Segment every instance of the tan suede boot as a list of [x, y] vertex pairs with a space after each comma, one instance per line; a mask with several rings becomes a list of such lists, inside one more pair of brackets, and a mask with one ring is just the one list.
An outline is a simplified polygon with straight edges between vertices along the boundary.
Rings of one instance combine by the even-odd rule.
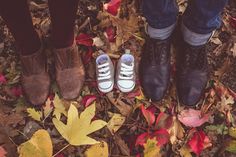
[[70, 100], [74, 99], [78, 97], [84, 82], [85, 77], [85, 73], [83, 64], [77, 47], [75, 43], [70, 47], [64, 48], [54, 50], [55, 59], [56, 73], [56, 80], [60, 90], [61, 94], [62, 95], [64, 99]]
[[22, 72], [21, 79], [24, 92], [24, 93], [26, 97], [29, 101], [31, 103], [34, 105], [40, 105], [44, 103], [48, 97], [50, 85], [50, 78], [47, 69], [46, 62], [46, 58], [42, 48], [39, 50], [32, 55], [22, 56], [21, 54], [20, 58], [22, 65]]

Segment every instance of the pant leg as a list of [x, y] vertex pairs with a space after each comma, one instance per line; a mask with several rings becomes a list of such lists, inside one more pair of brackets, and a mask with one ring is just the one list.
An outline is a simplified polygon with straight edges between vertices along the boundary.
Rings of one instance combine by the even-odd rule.
[[178, 12], [178, 7], [175, 0], [144, 0], [143, 3], [143, 13], [148, 23], [148, 28], [147, 32], [150, 36], [150, 37], [158, 39], [165, 39], [169, 37], [174, 29], [177, 18]]
[[187, 8], [183, 16], [183, 23], [182, 28], [183, 34], [185, 41], [192, 45], [201, 45], [206, 43], [212, 34], [213, 31], [221, 25], [221, 20], [220, 15], [222, 12], [224, 7], [227, 3], [228, 0], [190, 0]]
[[39, 37], [34, 28], [32, 23], [32, 19], [29, 10], [27, 2], [27, 0], [0, 0], [0, 15], [6, 23], [16, 41], [16, 44], [20, 51], [19, 52], [23, 55], [28, 55], [33, 53], [40, 49], [41, 43]]
[[78, 0], [48, 0], [49, 8], [51, 17], [52, 25], [52, 38], [53, 46], [56, 48], [64, 48], [72, 45], [74, 40], [74, 30], [76, 15], [77, 10], [78, 6]]

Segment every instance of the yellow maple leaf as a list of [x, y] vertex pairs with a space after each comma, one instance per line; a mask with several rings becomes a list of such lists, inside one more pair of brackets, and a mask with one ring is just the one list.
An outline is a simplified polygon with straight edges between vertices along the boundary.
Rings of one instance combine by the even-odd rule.
[[77, 145], [75, 146], [84, 145], [90, 145], [94, 144], [99, 143], [99, 142], [87, 136], [88, 135], [104, 127], [104, 126], [108, 124], [104, 121], [100, 120], [96, 120], [91, 122], [92, 119], [95, 115], [95, 103], [94, 103], [88, 107], [78, 116], [78, 111], [76, 107], [72, 104], [71, 104], [69, 109], [68, 112], [67, 124], [65, 124], [56, 118], [53, 118], [53, 123], [61, 135], [72, 145]]
[[28, 116], [32, 117], [33, 119], [37, 121], [41, 121], [42, 113], [43, 112], [37, 111], [33, 108], [27, 108]]
[[118, 131], [121, 126], [122, 126], [125, 121], [126, 117], [125, 117], [120, 114], [114, 113], [114, 114], [110, 120], [109, 121], [107, 125], [107, 127], [111, 133], [112, 134], [113, 134], [117, 131]]
[[152, 138], [154, 139], [148, 139], [146, 143], [144, 145], [144, 157], [161, 157], [160, 150], [160, 148], [157, 144], [156, 138]]
[[34, 133], [34, 134], [31, 139], [26, 142], [21, 144], [18, 148], [19, 157], [51, 157], [53, 152], [52, 143], [51, 139], [47, 131], [43, 129], [41, 129]]
[[53, 101], [55, 109], [54, 107], [54, 110], [53, 115], [55, 115], [55, 116], [59, 121], [61, 117], [61, 114], [65, 114], [63, 115], [67, 116], [67, 113], [65, 107], [57, 94], [56, 94]]
[[108, 157], [109, 152], [108, 151], [108, 145], [105, 141], [101, 141], [101, 143], [96, 144], [92, 146], [88, 149], [86, 150], [85, 155], [87, 157], [96, 157], [94, 156], [99, 157]]

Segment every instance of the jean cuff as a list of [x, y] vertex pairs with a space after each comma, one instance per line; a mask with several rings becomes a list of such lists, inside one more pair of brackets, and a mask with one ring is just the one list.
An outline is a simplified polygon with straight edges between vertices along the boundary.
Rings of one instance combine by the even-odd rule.
[[150, 37], [155, 39], [164, 40], [166, 39], [171, 35], [175, 28], [176, 24], [175, 22], [173, 25], [172, 23], [172, 25], [162, 29], [158, 29], [154, 28], [149, 25], [147, 27], [147, 33]]
[[193, 46], [198, 46], [206, 44], [213, 34], [214, 31], [210, 33], [205, 34], [201, 34], [197, 33], [194, 32], [189, 29], [182, 23], [181, 28], [184, 40], [184, 41]]

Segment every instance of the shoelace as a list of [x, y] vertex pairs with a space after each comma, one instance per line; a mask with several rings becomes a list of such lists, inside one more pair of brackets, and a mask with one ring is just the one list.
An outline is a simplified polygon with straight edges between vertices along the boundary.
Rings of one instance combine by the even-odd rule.
[[198, 48], [193, 49], [195, 48], [189, 48], [191, 49], [187, 50], [187, 52], [191, 52], [192, 53], [187, 53], [185, 57], [185, 61], [186, 65], [184, 66], [189, 67], [194, 67], [198, 69], [204, 69], [206, 67], [207, 63], [206, 56], [206, 52], [204, 47], [200, 48], [196, 49]]
[[109, 63], [107, 62], [100, 65], [98, 65], [98, 80], [104, 80], [112, 78], [111, 77], [111, 72], [109, 67]]
[[133, 76], [134, 72], [133, 70], [134, 68], [134, 64], [128, 65], [124, 64], [126, 63], [121, 63], [121, 68], [119, 76], [119, 78], [125, 80], [129, 80], [133, 79], [134, 75]]
[[151, 41], [150, 43], [152, 44], [149, 46], [151, 50], [150, 49], [151, 55], [149, 55], [151, 62], [156, 64], [156, 62], [159, 63], [161, 63], [165, 61], [166, 57], [166, 53], [165, 53], [167, 50], [167, 45], [166, 43], [161, 41], [158, 43], [155, 41]]

